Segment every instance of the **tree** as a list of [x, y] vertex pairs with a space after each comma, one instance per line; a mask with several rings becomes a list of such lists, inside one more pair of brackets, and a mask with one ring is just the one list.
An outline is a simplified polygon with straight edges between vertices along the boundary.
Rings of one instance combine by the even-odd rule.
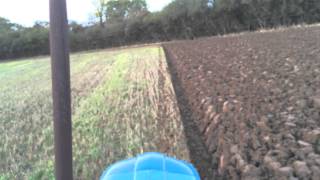
[[[76, 51], [110, 47], [141, 42], [160, 41], [176, 39], [191, 39], [195, 37], [206, 36], [236, 32], [265, 28], [276, 27], [280, 25], [290, 25], [300, 23], [311, 23], [320, 22], [320, 0], [174, 0], [160, 12], [148, 12], [146, 0], [94, 0], [96, 8], [96, 16], [100, 22], [85, 26], [71, 21], [69, 24], [70, 42], [71, 50]], [[4, 18], [0, 18], [0, 59], [20, 57], [44, 54], [48, 54], [48, 23], [38, 22], [32, 27], [28, 28], [15, 24]]]
[[145, 0], [131, 0], [131, 1], [128, 8], [128, 14], [129, 18], [135, 18], [140, 16], [147, 12], [147, 4]]
[[106, 7], [108, 0], [95, 0], [94, 3], [96, 9], [95, 11], [95, 15], [98, 19], [99, 17], [99, 23], [101, 27], [104, 27], [104, 20], [106, 9]]
[[106, 5], [106, 11], [105, 15], [106, 17], [107, 23], [109, 22], [110, 23], [121, 22], [125, 19], [128, 14], [128, 13], [130, 2], [129, 0], [110, 0], [112, 1], [108, 1]]
[[12, 23], [7, 19], [0, 17], [0, 34], [11, 33], [9, 32], [17, 31], [22, 29], [22, 26], [14, 23]]
[[147, 12], [147, 5], [145, 0], [111, 0], [106, 3], [106, 13], [105, 11], [106, 20], [110, 23], [120, 22], [130, 18], [138, 17], [142, 15]]

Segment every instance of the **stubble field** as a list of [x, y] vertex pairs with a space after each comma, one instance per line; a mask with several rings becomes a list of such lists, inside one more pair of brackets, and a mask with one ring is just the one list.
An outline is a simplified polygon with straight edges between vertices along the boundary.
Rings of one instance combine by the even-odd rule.
[[[71, 56], [71, 67], [73, 126], [73, 150], [75, 179], [97, 179], [108, 165], [122, 159], [141, 153], [151, 151], [162, 152], [186, 160], [190, 159], [186, 145], [180, 115], [163, 51], [160, 47], [148, 47], [79, 53]], [[0, 179], [54, 179], [53, 170], [53, 134], [50, 63], [49, 58], [44, 58], [5, 62], [0, 64], [0, 147]]]

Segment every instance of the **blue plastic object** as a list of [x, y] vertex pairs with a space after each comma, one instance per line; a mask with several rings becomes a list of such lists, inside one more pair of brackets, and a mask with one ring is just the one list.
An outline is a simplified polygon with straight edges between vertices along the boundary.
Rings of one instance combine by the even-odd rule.
[[184, 161], [177, 160], [173, 158], [171, 158], [159, 153], [145, 153], [137, 157], [122, 161], [110, 166], [101, 176], [100, 180], [200, 180], [199, 174], [195, 168], [190, 164]]

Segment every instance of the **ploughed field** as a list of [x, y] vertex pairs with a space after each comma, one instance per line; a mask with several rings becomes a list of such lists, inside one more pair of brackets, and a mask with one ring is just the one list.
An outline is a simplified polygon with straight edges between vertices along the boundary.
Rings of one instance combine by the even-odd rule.
[[319, 179], [320, 175], [320, 27], [299, 27], [274, 31], [207, 38], [190, 41], [181, 41], [164, 44], [182, 116], [192, 160], [200, 172], [203, 179]]

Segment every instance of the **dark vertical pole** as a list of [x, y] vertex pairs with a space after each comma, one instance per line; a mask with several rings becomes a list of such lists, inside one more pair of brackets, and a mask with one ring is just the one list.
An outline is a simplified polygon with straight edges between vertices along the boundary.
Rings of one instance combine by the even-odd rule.
[[54, 121], [54, 132], [55, 154], [55, 175], [57, 180], [73, 180], [72, 171], [72, 136], [71, 113], [70, 77], [69, 51], [68, 42], [68, 27], [66, 5], [66, 0], [50, 0], [50, 48], [51, 54], [52, 76], [53, 107], [54, 109], [53, 115]]

